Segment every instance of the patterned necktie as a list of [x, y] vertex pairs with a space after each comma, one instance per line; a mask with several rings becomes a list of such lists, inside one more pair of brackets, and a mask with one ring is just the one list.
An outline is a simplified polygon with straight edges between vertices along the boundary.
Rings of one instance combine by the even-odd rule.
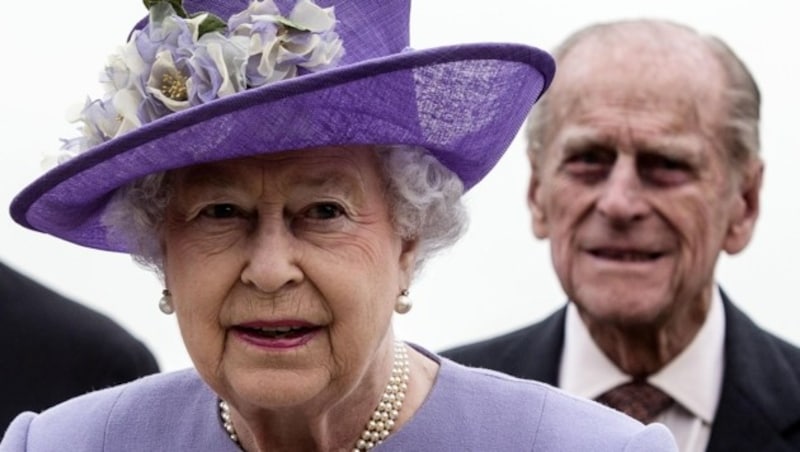
[[636, 419], [645, 424], [652, 422], [658, 415], [675, 402], [668, 394], [644, 381], [632, 381], [616, 387], [603, 394], [596, 399], [598, 402], [618, 410]]

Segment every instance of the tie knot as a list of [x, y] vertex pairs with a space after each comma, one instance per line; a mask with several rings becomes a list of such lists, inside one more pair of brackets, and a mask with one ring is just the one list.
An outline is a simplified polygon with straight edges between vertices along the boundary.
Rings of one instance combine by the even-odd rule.
[[658, 415], [674, 403], [674, 400], [667, 394], [658, 388], [649, 384], [645, 381], [632, 381], [616, 387], [603, 394], [596, 399], [598, 402], [618, 410], [636, 419], [645, 424], [652, 422]]

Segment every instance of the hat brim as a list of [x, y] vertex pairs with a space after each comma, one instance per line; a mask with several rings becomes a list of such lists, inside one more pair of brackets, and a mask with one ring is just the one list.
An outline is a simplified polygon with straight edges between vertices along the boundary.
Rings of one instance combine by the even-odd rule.
[[10, 215], [21, 225], [88, 247], [129, 253], [124, 244], [111, 242], [101, 221], [105, 206], [115, 189], [146, 175], [206, 162], [324, 146], [355, 144], [402, 144], [424, 147], [462, 180], [468, 190], [493, 168], [515, 136], [533, 104], [549, 85], [555, 72], [554, 62], [548, 53], [526, 45], [497, 43], [462, 45], [406, 52], [293, 78], [243, 92], [163, 117], [100, 145], [56, 167], [29, 185], [11, 202]]

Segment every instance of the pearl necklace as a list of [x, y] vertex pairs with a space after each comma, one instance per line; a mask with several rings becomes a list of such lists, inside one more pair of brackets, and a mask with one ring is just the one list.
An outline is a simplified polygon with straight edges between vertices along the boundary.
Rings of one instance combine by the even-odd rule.
[[[398, 341], [395, 345], [392, 374], [377, 406], [366, 426], [353, 448], [354, 452], [370, 450], [388, 437], [396, 422], [403, 404], [408, 386], [410, 371], [408, 354], [405, 344]], [[224, 400], [220, 400], [218, 406], [222, 426], [230, 438], [239, 448], [243, 449], [231, 420], [230, 406]]]

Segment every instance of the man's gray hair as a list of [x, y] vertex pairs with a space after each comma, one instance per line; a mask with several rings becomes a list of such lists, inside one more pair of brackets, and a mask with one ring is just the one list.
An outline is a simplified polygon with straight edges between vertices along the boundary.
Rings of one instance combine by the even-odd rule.
[[[664, 20], [636, 19], [594, 24], [577, 31], [564, 40], [552, 53], [558, 63], [565, 58], [574, 47], [588, 39], [616, 32], [629, 25], [650, 27], [655, 31], [668, 28], [679, 29], [696, 36], [704, 44], [720, 65], [728, 83], [720, 89], [726, 102], [725, 113], [719, 132], [720, 145], [729, 151], [730, 163], [736, 168], [741, 168], [744, 163], [758, 156], [760, 148], [760, 92], [754, 78], [746, 66], [727, 44], [713, 36], [700, 34], [696, 30], [681, 24]], [[548, 134], [553, 132], [549, 128], [552, 121], [549, 97], [546, 93], [531, 111], [526, 124], [527, 150], [529, 158], [533, 161], [542, 157], [541, 153], [548, 140]]]

